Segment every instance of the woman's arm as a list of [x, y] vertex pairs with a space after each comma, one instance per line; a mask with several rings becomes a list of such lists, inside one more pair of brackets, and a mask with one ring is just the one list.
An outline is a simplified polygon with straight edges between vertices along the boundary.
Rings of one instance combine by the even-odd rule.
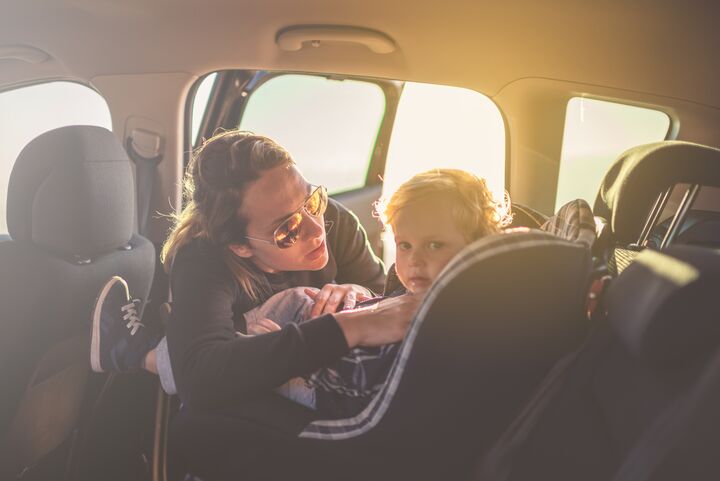
[[173, 308], [167, 330], [172, 366], [181, 398], [187, 404], [204, 408], [234, 403], [274, 388], [292, 378], [309, 373], [340, 358], [348, 349], [343, 330], [330, 314], [307, 322], [299, 326], [292, 324], [279, 331], [257, 336], [236, 336], [233, 321], [233, 306], [238, 295], [232, 275], [218, 256], [204, 255], [198, 252], [180, 252], [174, 264], [172, 276]]
[[344, 311], [333, 314], [344, 335], [347, 345], [351, 348], [358, 346], [379, 346], [394, 343], [403, 339], [421, 300], [420, 296], [406, 294], [401, 296], [384, 299], [373, 305], [352, 310]]

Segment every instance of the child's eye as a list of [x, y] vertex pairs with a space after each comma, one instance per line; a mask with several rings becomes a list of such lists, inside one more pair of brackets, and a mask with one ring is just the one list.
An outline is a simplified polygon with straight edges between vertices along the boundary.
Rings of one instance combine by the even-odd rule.
[[428, 245], [429, 249], [434, 250], [440, 249], [440, 248], [444, 247], [445, 244], [442, 242], [436, 241], [432, 241], [428, 243]]
[[411, 245], [410, 247], [410, 243], [402, 241], [404, 242], [399, 242], [395, 245], [398, 250], [402, 250], [402, 251], [410, 249]]

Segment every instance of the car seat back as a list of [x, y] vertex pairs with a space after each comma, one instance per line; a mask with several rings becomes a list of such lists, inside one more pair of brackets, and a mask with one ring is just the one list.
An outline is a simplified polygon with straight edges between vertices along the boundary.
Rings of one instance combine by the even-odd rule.
[[713, 299], [720, 281], [720, 256], [710, 250], [676, 245], [662, 254], [651, 250], [643, 251], [612, 284], [607, 295], [607, 321], [599, 325], [583, 349], [565, 359], [560, 372], [546, 380], [538, 394], [483, 462], [479, 479], [492, 481], [543, 479], [567, 480], [578, 479], [594, 480], [610, 479], [644, 433], [669, 407], [688, 392], [711, 355], [720, 343], [720, 307]]
[[587, 333], [588, 323], [584, 315], [584, 300], [591, 264], [589, 247], [566, 241], [546, 232], [520, 229], [484, 238], [470, 245], [448, 265], [427, 295], [401, 347], [399, 355], [382, 391], [361, 414], [352, 419], [311, 422], [299, 436], [305, 440], [343, 441], [346, 453], [366, 452], [362, 459], [376, 459], [383, 452], [393, 461], [383, 463], [376, 469], [386, 473], [399, 468], [404, 475], [430, 479], [437, 476], [467, 475], [477, 453], [490, 446], [512, 419], [555, 362], [565, 354], [577, 347]]
[[114, 274], [128, 279], [138, 297], [147, 298], [154, 270], [154, 249], [151, 243], [133, 232], [135, 210], [133, 176], [130, 162], [119, 142], [111, 132], [95, 126], [69, 126], [44, 133], [28, 144], [20, 154], [13, 168], [8, 187], [7, 218], [11, 240], [0, 243], [0, 305], [3, 309], [0, 342], [0, 385], [4, 386], [0, 410], [0, 468], [3, 480], [33, 467], [45, 456], [69, 441], [78, 427], [81, 411], [90, 407], [84, 404], [89, 371], [90, 315], [94, 301], [102, 285]]

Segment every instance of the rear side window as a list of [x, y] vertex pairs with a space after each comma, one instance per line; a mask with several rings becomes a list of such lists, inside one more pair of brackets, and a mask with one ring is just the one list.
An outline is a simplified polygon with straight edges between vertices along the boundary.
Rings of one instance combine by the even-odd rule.
[[[496, 200], [501, 200], [504, 192], [505, 172], [505, 126], [498, 107], [487, 97], [473, 90], [448, 86], [407, 82], [401, 95], [388, 152], [383, 187], [383, 198], [389, 198], [401, 184], [416, 174], [434, 168], [452, 168], [465, 170], [485, 179]], [[389, 227], [383, 234], [384, 258], [387, 266], [395, 260], [395, 244]]]
[[404, 87], [398, 108], [388, 152], [384, 178], [383, 195], [389, 198], [399, 185], [418, 173], [437, 167], [463, 169], [484, 178], [490, 188], [500, 199], [504, 191], [505, 157], [505, 129], [502, 117], [496, 105], [486, 96], [470, 89], [439, 85], [407, 82]]
[[21, 150], [33, 139], [44, 132], [68, 125], [93, 125], [112, 129], [111, 116], [106, 102], [97, 92], [88, 87], [73, 82], [52, 82], [0, 92], [0, 235], [7, 234], [6, 212], [7, 206], [7, 187], [12, 168]]
[[270, 137], [289, 150], [304, 175], [314, 183], [325, 185], [331, 195], [352, 190], [365, 186], [367, 174], [379, 129], [385, 113], [385, 94], [376, 83], [353, 80], [336, 80], [318, 76], [288, 74], [271, 78], [263, 84], [250, 96], [239, 126], [241, 130], [247, 130]]
[[567, 202], [579, 198], [586, 199], [592, 206], [600, 183], [608, 167], [622, 152], [637, 145], [664, 140], [669, 132], [670, 124], [670, 117], [663, 112], [651, 109], [611, 102], [575, 97], [568, 101], [564, 130], [556, 198], [555, 211]]

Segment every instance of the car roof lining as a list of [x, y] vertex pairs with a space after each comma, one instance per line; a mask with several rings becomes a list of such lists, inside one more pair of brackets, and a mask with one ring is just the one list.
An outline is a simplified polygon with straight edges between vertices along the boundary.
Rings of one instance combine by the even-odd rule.
[[[339, 3], [316, 0], [269, 0], [261, 3], [248, 0], [173, 1], [41, 0], [8, 4], [0, 21], [0, 46], [30, 46], [47, 52], [56, 60], [32, 65], [18, 60], [0, 60], [0, 86], [25, 80], [54, 76], [90, 80], [97, 76], [175, 72], [197, 75], [220, 69], [239, 68], [339, 73], [447, 84], [472, 88], [492, 96], [514, 80], [531, 77], [565, 80], [688, 100], [720, 108], [720, 70], [711, 64], [720, 38], [711, 9], [719, 10], [720, 6], [694, 1], [680, 5], [675, 2], [654, 2], [645, 6], [613, 1], [601, 5], [565, 0], [463, 2], [454, 7], [428, 0], [409, 3], [377, 0], [349, 0]], [[289, 26], [300, 25], [349, 25], [370, 28], [389, 35], [399, 47], [391, 54], [377, 54], [362, 45], [339, 43], [285, 53], [274, 43], [277, 32]]]

